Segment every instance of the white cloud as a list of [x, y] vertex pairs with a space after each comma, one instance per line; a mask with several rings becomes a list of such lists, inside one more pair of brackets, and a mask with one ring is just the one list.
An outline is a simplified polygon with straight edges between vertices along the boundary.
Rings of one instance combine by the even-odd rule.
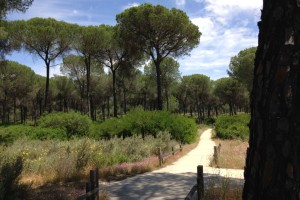
[[132, 7], [136, 7], [140, 5], [139, 3], [133, 2], [135, 3], [130, 3], [123, 7], [124, 10]]
[[243, 0], [205, 0], [205, 2], [211, 5], [212, 5], [217, 8], [221, 7], [225, 7], [229, 8], [232, 7], [236, 7], [242, 9], [254, 9], [261, 8], [262, 6], [262, 0], [253, 0], [249, 1]]
[[257, 19], [260, 14], [260, 10], [262, 7], [262, 1], [260, 0], [253, 0], [249, 1], [243, 0], [204, 0], [205, 6], [205, 11], [206, 9], [208, 15], [213, 16], [214, 16], [217, 21], [224, 25], [226, 25], [230, 19], [231, 19], [244, 12], [247, 12], [254, 16], [254, 20], [258, 21], [257, 20]]
[[176, 0], [176, 5], [179, 6], [184, 6], [186, 2], [186, 0]]
[[182, 74], [187, 75], [195, 73], [201, 73], [209, 76], [213, 79], [217, 79], [221, 77], [227, 76], [226, 69], [227, 71], [231, 57], [235, 56], [240, 50], [257, 45], [257, 31], [250, 28], [246, 19], [241, 23], [241, 27], [230, 24], [225, 26], [213, 16], [207, 15], [203, 17], [197, 17], [190, 20], [199, 27], [199, 29], [202, 33], [200, 40], [200, 45], [191, 52], [190, 57], [182, 58], [178, 60], [181, 66]]

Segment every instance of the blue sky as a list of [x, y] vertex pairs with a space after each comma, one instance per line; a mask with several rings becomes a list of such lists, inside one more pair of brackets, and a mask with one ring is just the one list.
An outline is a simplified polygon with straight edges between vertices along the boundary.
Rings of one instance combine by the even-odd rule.
[[[72, 23], [76, 23], [82, 25], [98, 25], [103, 24], [116, 25], [115, 16], [127, 8], [145, 3], [158, 4], [162, 5], [168, 8], [177, 8], [185, 11], [193, 23], [197, 25], [202, 34], [200, 41], [200, 45], [191, 52], [189, 56], [182, 57], [177, 59], [180, 64], [180, 71], [182, 75], [203, 74], [208, 76], [215, 80], [219, 78], [227, 76], [227, 71], [231, 56], [237, 55], [239, 51], [253, 46], [257, 46], [257, 37], [258, 33], [257, 24], [260, 18], [260, 10], [262, 7], [262, 0], [165, 0], [154, 0], [150, 1], [136, 0], [39, 0], [35, 0], [32, 5], [26, 13], [10, 13], [7, 18], [11, 20], [23, 19], [27, 20], [33, 17], [42, 17], [46, 18], [50, 17]], [[6, 58], [13, 60], [30, 67], [37, 73], [45, 76], [46, 72], [43, 62], [39, 58], [24, 52], [14, 52]], [[59, 74], [59, 66], [51, 68], [51, 74]], [[57, 59], [56, 64], [61, 63]]]

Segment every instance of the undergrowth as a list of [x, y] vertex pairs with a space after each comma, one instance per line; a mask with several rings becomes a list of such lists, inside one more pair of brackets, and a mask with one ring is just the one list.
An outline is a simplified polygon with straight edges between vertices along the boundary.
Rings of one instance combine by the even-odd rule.
[[216, 136], [222, 139], [238, 139], [247, 140], [249, 137], [249, 129], [248, 125], [250, 120], [250, 115], [248, 114], [238, 114], [240, 115], [235, 115], [231, 116], [227, 115], [221, 115], [216, 118], [215, 124]]

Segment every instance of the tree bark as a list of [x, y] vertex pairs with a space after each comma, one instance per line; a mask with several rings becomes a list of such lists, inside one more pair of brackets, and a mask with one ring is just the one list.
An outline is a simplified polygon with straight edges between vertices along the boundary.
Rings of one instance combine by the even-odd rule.
[[127, 101], [126, 94], [127, 94], [125, 86], [123, 84], [123, 111], [125, 115], [127, 112]]
[[102, 114], [102, 120], [105, 121], [105, 106], [104, 102], [101, 106]]
[[262, 11], [261, 22], [259, 22], [259, 45], [256, 53], [253, 88], [251, 103], [251, 113], [250, 132], [249, 149], [247, 153], [245, 172], [245, 182], [243, 194], [243, 199], [256, 200], [268, 199], [277, 200], [288, 199], [292, 200], [300, 198], [300, 94], [300, 5], [299, 1], [291, 0], [265, 0]]
[[108, 95], [107, 100], [107, 118], [110, 118], [110, 98]]
[[169, 96], [167, 84], [165, 85], [165, 89], [166, 103], [166, 107], [168, 108], [166, 108], [168, 112], [169, 110]]
[[163, 110], [162, 94], [161, 80], [161, 76], [160, 61], [156, 61], [155, 63], [157, 76], [156, 83], [157, 81], [157, 110]]
[[85, 60], [86, 72], [86, 76], [87, 86], [86, 90], [87, 102], [88, 112], [90, 116], [90, 117], [93, 121], [93, 111], [92, 100], [90, 92], [90, 74], [91, 60], [91, 56], [87, 55], [84, 60]]
[[112, 75], [113, 81], [113, 89], [112, 87], [113, 91], [113, 103], [114, 107], [113, 114], [114, 112], [114, 117], [117, 117], [118, 116], [118, 112], [117, 99], [116, 84], [116, 70], [114, 70], [111, 68]]
[[14, 123], [15, 125], [17, 120], [16, 117], [17, 119], [16, 110], [16, 98], [14, 98], [13, 112], [14, 114], [13, 119], [14, 117]]
[[8, 92], [4, 91], [4, 99], [2, 105], [2, 111], [3, 109], [2, 118], [2, 124], [6, 124], [7, 123], [6, 119], [7, 107], [7, 93]]
[[[44, 61], [46, 65], [46, 81], [45, 96], [44, 106], [44, 110], [48, 110], [48, 105], [49, 91], [49, 87], [50, 71], [50, 61], [48, 61], [48, 55], [46, 55], [46, 59]], [[41, 112], [43, 112], [42, 109]]]

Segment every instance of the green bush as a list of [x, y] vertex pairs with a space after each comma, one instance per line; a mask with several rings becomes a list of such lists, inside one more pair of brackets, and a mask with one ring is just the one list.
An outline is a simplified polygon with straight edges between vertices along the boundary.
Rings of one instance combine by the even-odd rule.
[[7, 145], [13, 143], [15, 140], [26, 137], [29, 139], [36, 139], [40, 140], [53, 139], [57, 139], [62, 140], [67, 139], [67, 134], [65, 130], [59, 129], [36, 127], [25, 125], [11, 125], [13, 126], [8, 126], [0, 129], [0, 145]]
[[124, 128], [121, 120], [116, 118], [111, 118], [100, 124], [96, 123], [93, 124], [91, 132], [91, 136], [97, 139], [109, 139], [114, 137], [115, 136], [119, 136], [124, 130]]
[[110, 119], [106, 121], [99, 125], [98, 124], [94, 126], [93, 131], [91, 135], [96, 138], [104, 138], [108, 139], [116, 136], [125, 138], [129, 136], [140, 135], [144, 138], [148, 135], [156, 137], [158, 133], [162, 131], [166, 131], [170, 133], [173, 138], [183, 143], [190, 143], [194, 141], [196, 137], [196, 132], [197, 130], [195, 121], [184, 116], [174, 114], [164, 111], [145, 111], [137, 109], [130, 112], [126, 115], [119, 119]]
[[66, 131], [68, 139], [69, 138], [79, 136], [84, 136], [89, 134], [92, 123], [88, 116], [82, 115], [80, 113], [71, 112], [67, 113], [51, 113], [44, 116], [39, 119], [38, 124], [40, 127], [47, 128], [60, 129]]
[[170, 120], [166, 123], [170, 125], [167, 128], [167, 129], [176, 140], [181, 142], [182, 143], [191, 143], [195, 141], [196, 139], [197, 133], [196, 135], [197, 129], [197, 127], [194, 119], [185, 117], [186, 116], [178, 115], [173, 115], [167, 120]]
[[241, 114], [232, 116], [225, 115], [221, 115], [216, 118], [215, 126], [216, 128], [216, 133], [217, 137], [224, 139], [240, 139], [245, 140], [249, 138], [249, 129], [248, 125], [250, 120], [250, 115], [248, 114]]

